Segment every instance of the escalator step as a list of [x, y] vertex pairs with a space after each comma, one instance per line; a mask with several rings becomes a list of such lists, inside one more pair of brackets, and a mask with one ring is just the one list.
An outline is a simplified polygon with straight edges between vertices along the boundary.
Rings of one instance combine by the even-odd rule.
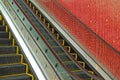
[[0, 31], [1, 31], [5, 32], [6, 28], [7, 27], [4, 27], [0, 26]]
[[79, 71], [80, 70], [79, 67], [75, 65], [75, 63], [71, 61], [72, 62], [67, 62], [63, 63], [68, 67], [69, 70], [70, 68], [70, 71]]
[[64, 63], [66, 61], [71, 61], [69, 57], [65, 54], [61, 54], [63, 55], [58, 55]]
[[56, 42], [52, 40], [48, 40], [48, 44], [49, 43], [51, 47], [58, 46], [57, 42]]
[[16, 63], [20, 63], [21, 61], [21, 55], [13, 54], [9, 54], [11, 55], [1, 55], [0, 58], [0, 64], [5, 64]]
[[18, 47], [8, 46], [0, 46], [0, 54], [5, 54], [16, 53], [16, 48]]
[[0, 38], [9, 38], [9, 33], [5, 32], [0, 32]]
[[0, 27], [4, 27], [4, 26], [0, 24]]
[[6, 65], [0, 66], [0, 76], [3, 76], [13, 74], [19, 74], [27, 72], [26, 71], [26, 65], [22, 64], [9, 64], [11, 65]]
[[64, 53], [64, 50], [60, 49], [62, 48], [58, 46], [59, 47], [53, 47], [53, 49], [57, 54], [61, 54]]
[[3, 77], [5, 78], [0, 78], [0, 80], [32, 80], [32, 77], [26, 74], [22, 74], [22, 75], [13, 76]]
[[0, 19], [0, 25], [2, 25], [2, 21]]
[[90, 77], [85, 73], [82, 71], [78, 72], [75, 73], [75, 74], [80, 77], [84, 79], [85, 80], [90, 80], [91, 77]]
[[0, 37], [0, 46], [7, 46], [12, 44], [12, 40], [8, 39], [1, 39]]
[[47, 32], [43, 33], [42, 34], [46, 40], [53, 40], [51, 36], [49, 36]]

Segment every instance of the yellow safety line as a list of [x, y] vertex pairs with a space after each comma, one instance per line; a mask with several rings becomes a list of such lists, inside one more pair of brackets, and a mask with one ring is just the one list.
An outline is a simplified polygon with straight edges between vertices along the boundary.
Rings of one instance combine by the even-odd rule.
[[33, 9], [33, 12], [35, 10], [34, 5], [32, 9]]
[[40, 14], [40, 20], [42, 18], [42, 14]]
[[30, 0], [27, 0], [27, 5], [29, 1]]
[[28, 64], [24, 63], [22, 63], [20, 64], [26, 65], [26, 73], [28, 73], [29, 67], [28, 69]]
[[8, 26], [6, 24], [6, 32], [8, 32]]
[[90, 80], [95, 80], [92, 78], [90, 78]]
[[70, 71], [73, 72], [80, 72], [82, 70], [72, 70], [74, 71]]
[[16, 54], [21, 56], [21, 63], [23, 63], [23, 60], [24, 58], [22, 54]]
[[50, 28], [50, 23], [48, 23], [47, 26], [47, 28]]
[[[91, 74], [94, 75], [94, 72], [92, 71], [87, 71]], [[90, 78], [90, 80], [93, 80], [93, 78]]]
[[52, 33], [54, 33], [54, 28], [52, 28]]
[[71, 51], [71, 47], [69, 46], [65, 46], [68, 50], [69, 53]]
[[16, 40], [12, 39], [12, 46], [15, 46], [15, 41]]
[[36, 10], [36, 15], [38, 15], [38, 10]]
[[88, 71], [89, 73], [93, 75], [95, 73], [92, 71]]
[[4, 27], [5, 25], [5, 21], [3, 19], [2, 24]]
[[31, 79], [34, 80], [35, 80], [33, 75], [28, 73], [25, 73], [33, 78]]
[[32, 5], [30, 1], [30, 3], [30, 8]]
[[71, 55], [75, 56], [74, 57], [77, 62], [78, 59], [78, 55], [75, 53]]
[[46, 19], [44, 17], [43, 22], [44, 23], [46, 23]]
[[26, 73], [23, 73], [19, 74], [13, 74], [9, 75], [1, 76], [0, 77], [1, 78], [9, 77], [16, 76], [24, 75]]
[[65, 43], [65, 41], [64, 40], [61, 40], [63, 47]]
[[82, 64], [82, 67], [85, 68], [85, 62], [81, 61], [77, 61], [81, 64]]
[[16, 55], [22, 55], [20, 54], [16, 54], [12, 53], [14, 54], [0, 54], [0, 56], [5, 56]]
[[60, 36], [57, 32], [56, 36], [57, 34], [57, 38], [58, 40]]
[[10, 31], [9, 34], [9, 39], [11, 39], [12, 35]]
[[17, 64], [21, 64], [19, 63], [12, 63], [10, 64], [0, 64], [0, 66], [7, 66]]
[[16, 54], [20, 53], [19, 52], [19, 48], [20, 47], [16, 46]]
[[2, 19], [2, 15], [0, 13], [0, 22]]
[[0, 54], [0, 56], [6, 56], [13, 55], [15, 54]]

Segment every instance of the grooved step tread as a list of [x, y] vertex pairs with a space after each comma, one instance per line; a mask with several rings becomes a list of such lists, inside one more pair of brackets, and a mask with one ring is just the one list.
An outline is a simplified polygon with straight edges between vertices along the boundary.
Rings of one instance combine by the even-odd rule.
[[0, 80], [32, 80], [32, 77], [26, 74], [18, 74], [9, 76], [1, 77], [0, 76]]
[[3, 64], [7, 64], [16, 63], [20, 63], [21, 61], [21, 55], [15, 54], [11, 54], [7, 55], [0, 55], [0, 65]]
[[[0, 27], [5, 27], [2, 24], [0, 24]], [[0, 22], [1, 23], [1, 22]]]
[[58, 46], [57, 42], [56, 42], [52, 40], [48, 40], [48, 42], [52, 48], [52, 46], [55, 47], [53, 46]]
[[0, 31], [1, 31], [5, 32], [6, 28], [7, 27], [4, 27], [0, 26]]
[[12, 45], [12, 40], [10, 39], [1, 39], [0, 37], [0, 46], [8, 46]]
[[17, 46], [0, 46], [0, 54], [5, 54], [16, 53]]
[[7, 32], [1, 32], [0, 30], [0, 38], [9, 38], [9, 33]]
[[0, 26], [2, 26], [2, 21], [0, 19]]
[[91, 77], [90, 77], [86, 74], [84, 72], [80, 71], [81, 72], [77, 72], [73, 73], [80, 77], [84, 79], [85, 80], [90, 80]]
[[67, 62], [63, 63], [68, 67], [68, 70], [69, 68], [71, 72], [75, 71], [78, 72], [80, 70], [78, 66], [76, 65], [75, 64], [75, 63], [71, 61], [72, 62]]
[[3, 76], [13, 74], [17, 74], [26, 73], [26, 65], [24, 64], [10, 64], [6, 65], [1, 65], [0, 68], [0, 76]]
[[65, 50], [61, 49], [61, 47], [57, 46], [58, 47], [53, 47], [53, 49], [57, 54], [61, 54], [65, 52], [63, 51]]
[[71, 59], [65, 54], [60, 54], [62, 55], [58, 55], [64, 63], [65, 60], [66, 61], [71, 61]]
[[14, 44], [14, 38], [13, 40], [12, 35], [8, 28], [5, 26], [7, 25], [3, 26], [2, 24], [2, 20], [0, 20], [0, 80], [33, 80], [33, 76], [34, 75], [28, 74], [28, 65], [25, 63], [23, 63], [23, 55], [21, 54], [15, 54], [20, 52], [18, 50], [18, 46], [13, 46]]

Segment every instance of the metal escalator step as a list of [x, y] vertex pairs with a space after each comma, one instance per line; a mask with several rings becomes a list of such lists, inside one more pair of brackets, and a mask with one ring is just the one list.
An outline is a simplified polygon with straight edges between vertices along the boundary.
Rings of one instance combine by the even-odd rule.
[[0, 19], [0, 25], [2, 25], [2, 21]]
[[1, 31], [5, 32], [6, 28], [7, 27], [0, 26], [0, 31]]
[[54, 49], [53, 50], [58, 54], [64, 53], [64, 51], [61, 47], [57, 46], [52, 48]]
[[69, 57], [65, 54], [60, 54], [62, 55], [58, 55], [63, 62], [67, 61], [71, 61]]
[[71, 61], [72, 62], [67, 62], [63, 63], [68, 67], [68, 70], [69, 68], [71, 72], [75, 72], [76, 70], [76, 72], [80, 71], [79, 67], [76, 65], [75, 64], [75, 63]]
[[16, 63], [20, 63], [21, 61], [21, 55], [13, 54], [9, 54], [11, 55], [0, 55], [0, 64], [7, 64]]
[[26, 74], [24, 74], [20, 75], [14, 76], [16, 75], [12, 76], [10, 76], [2, 78], [0, 78], [0, 80], [32, 80], [32, 77]]
[[74, 73], [75, 74], [81, 78], [83, 78], [85, 80], [90, 80], [91, 77], [86, 74], [85, 72], [82, 71]]
[[56, 42], [52, 40], [48, 40], [48, 44], [49, 43], [51, 47], [58, 46], [57, 42]]
[[4, 27], [4, 26], [0, 24], [0, 27]]
[[22, 64], [9, 64], [11, 65], [6, 65], [0, 66], [0, 76], [10, 75], [13, 74], [19, 74], [27, 72], [26, 71], [26, 65]]
[[43, 37], [47, 40], [53, 40], [51, 36], [46, 32], [47, 33], [42, 33]]
[[0, 32], [0, 38], [9, 38], [9, 33], [5, 32]]
[[0, 46], [4, 46], [3, 45], [5, 46], [12, 45], [12, 40], [8, 39], [1, 39], [0, 37]]
[[16, 53], [16, 48], [18, 47], [13, 46], [15, 47], [11, 46], [0, 46], [0, 54], [5, 54]]

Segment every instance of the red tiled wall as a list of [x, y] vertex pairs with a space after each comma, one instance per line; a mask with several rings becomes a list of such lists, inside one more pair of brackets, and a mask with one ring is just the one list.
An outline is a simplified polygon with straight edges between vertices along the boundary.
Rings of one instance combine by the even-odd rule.
[[111, 45], [116, 49], [119, 51], [120, 51], [120, 26], [119, 28], [120, 24], [120, 0], [56, 0], [61, 4], [75, 16], [85, 24], [92, 30], [96, 33]]
[[[56, 0], [61, 4], [75, 16], [80, 20], [92, 30], [98, 35], [106, 41], [116, 49], [119, 50], [119, 41], [120, 43], [119, 36], [119, 32], [120, 34], [119, 27], [119, 20], [118, 16], [120, 16], [116, 13], [114, 12], [119, 12], [119, 11], [120, 9], [117, 7], [119, 6], [117, 2], [116, 2], [117, 0], [79, 0]], [[117, 77], [120, 79], [120, 73], [119, 75], [120, 69], [120, 56], [113, 51], [104, 44], [99, 40], [83, 27], [74, 19], [69, 15], [62, 9], [57, 5], [53, 2], [50, 0], [39, 0], [39, 1], [57, 20], [58, 21], [62, 24], [65, 29], [89, 51], [93, 57], [94, 57], [112, 73]], [[115, 9], [117, 8], [119, 10], [117, 10]], [[120, 2], [119, 0], [118, 2]]]

